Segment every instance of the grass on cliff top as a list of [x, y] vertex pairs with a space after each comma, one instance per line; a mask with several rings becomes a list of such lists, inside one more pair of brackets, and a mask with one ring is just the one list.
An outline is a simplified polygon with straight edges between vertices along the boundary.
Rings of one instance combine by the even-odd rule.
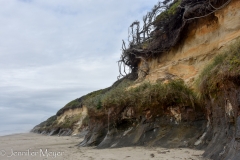
[[162, 112], [162, 111], [168, 107], [173, 106], [191, 106], [195, 104], [195, 96], [193, 92], [190, 88], [186, 86], [182, 80], [173, 80], [169, 82], [164, 84], [165, 83], [160, 82], [152, 84], [150, 83], [145, 83], [135, 88], [118, 92], [113, 93], [115, 94], [110, 93], [104, 97], [103, 101], [103, 105], [106, 109], [107, 108], [114, 106], [118, 107], [122, 106], [126, 107], [127, 106], [131, 107], [138, 108], [139, 112], [141, 112], [145, 109], [150, 109], [152, 112], [157, 114]]
[[153, 84], [151, 83], [144, 83], [134, 88], [128, 88], [129, 85], [120, 85], [102, 95], [97, 96], [90, 100], [88, 105], [91, 105], [95, 110], [95, 113], [90, 112], [90, 114], [97, 115], [96, 110], [100, 110], [99, 112], [108, 110], [110, 108], [114, 108], [115, 111], [120, 113], [123, 109], [127, 107], [131, 107], [135, 108], [135, 111], [140, 113], [145, 110], [149, 109], [155, 114], [161, 114], [166, 107], [177, 106], [190, 106], [194, 107], [197, 103], [196, 97], [193, 91], [187, 86], [186, 86], [182, 80], [173, 80], [167, 83], [158, 82]]
[[68, 103], [62, 108], [58, 111], [56, 115], [58, 116], [62, 114], [67, 110], [71, 109], [80, 108], [84, 105], [86, 105], [90, 108], [94, 107], [98, 109], [99, 109], [102, 107], [101, 102], [99, 99], [107, 92], [112, 90], [116, 88], [129, 86], [133, 81], [127, 78], [124, 78], [117, 80], [112, 86], [104, 89], [99, 89], [101, 90], [94, 91], [72, 101]]
[[83, 96], [80, 98], [78, 98], [68, 103], [62, 108], [58, 111], [56, 115], [58, 116], [64, 113], [64, 111], [71, 109], [80, 108], [83, 106], [84, 102], [98, 95], [100, 95], [104, 93], [110, 89], [108, 88], [104, 89], [102, 89], [95, 91], [94, 91], [88, 94]]
[[50, 129], [55, 128], [56, 123], [57, 125], [56, 121], [57, 123], [56, 119], [57, 121], [57, 116], [55, 115], [53, 116], [52, 116], [45, 121], [36, 126], [37, 127], [41, 127], [37, 130], [39, 131], [43, 131], [52, 130]]
[[116, 98], [119, 97], [118, 93], [121, 93], [123, 95], [126, 88], [133, 84], [133, 81], [129, 79], [125, 78], [124, 78], [117, 81], [105, 92], [103, 92], [85, 100], [84, 103], [88, 108], [89, 112], [89, 114], [94, 113], [96, 117], [97, 112], [98, 113], [101, 113], [105, 108], [103, 106], [104, 99], [107, 99], [108, 97], [108, 95], [112, 95], [111, 99], [108, 99], [110, 103], [110, 101], [116, 101], [115, 97]]
[[235, 83], [239, 83], [240, 81], [240, 38], [239, 37], [233, 44], [228, 47], [220, 54], [216, 56], [210, 64], [205, 67], [201, 73], [196, 81], [196, 85], [202, 97], [209, 94], [216, 94], [227, 80], [233, 81]]

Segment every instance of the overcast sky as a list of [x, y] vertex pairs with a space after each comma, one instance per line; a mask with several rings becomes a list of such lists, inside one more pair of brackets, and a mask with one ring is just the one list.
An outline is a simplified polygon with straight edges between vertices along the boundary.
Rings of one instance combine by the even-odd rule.
[[53, 115], [68, 102], [92, 91], [110, 86], [117, 79], [118, 73], [117, 62], [121, 53], [121, 39], [127, 39], [128, 26], [134, 21], [139, 19], [149, 11], [158, 0], [55, 0], [0, 0], [0, 107], [0, 135], [16, 133], [29, 131], [31, 128]]

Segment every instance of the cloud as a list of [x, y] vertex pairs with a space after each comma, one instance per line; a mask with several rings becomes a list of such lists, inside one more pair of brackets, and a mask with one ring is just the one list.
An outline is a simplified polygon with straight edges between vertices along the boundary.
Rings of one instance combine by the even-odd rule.
[[[124, 0], [120, 1], [106, 0], [90, 0], [86, 1], [64, 0], [13, 0], [9, 1], [0, 1], [1, 10], [0, 11], [0, 49], [0, 111], [1, 123], [0, 133], [10, 133], [12, 127], [12, 132], [19, 132], [29, 130], [35, 125], [54, 114], [68, 102], [92, 91], [110, 86], [117, 78], [118, 72], [117, 61], [121, 53], [121, 43], [122, 39], [127, 39], [127, 35], [128, 27], [133, 21], [138, 20], [150, 10], [157, 0]], [[2, 131], [7, 128], [8, 132]]]

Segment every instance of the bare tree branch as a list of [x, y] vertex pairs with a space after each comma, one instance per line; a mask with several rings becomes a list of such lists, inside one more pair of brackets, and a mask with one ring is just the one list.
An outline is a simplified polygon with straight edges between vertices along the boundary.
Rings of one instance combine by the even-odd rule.
[[223, 8], [231, 2], [231, 0], [164, 0], [163, 2], [159, 2], [153, 7], [151, 11], [146, 14], [142, 19], [142, 26], [139, 21], [134, 21], [130, 26], [128, 30], [128, 45], [122, 40], [122, 55], [118, 63], [119, 69], [120, 77], [127, 75], [126, 68], [128, 67], [131, 72], [135, 72], [138, 70], [142, 70], [138, 66], [140, 62], [144, 62], [144, 65], [148, 66], [147, 59], [169, 51], [179, 40], [184, 27], [186, 24], [191, 22], [191, 20], [202, 18], [207, 16]]

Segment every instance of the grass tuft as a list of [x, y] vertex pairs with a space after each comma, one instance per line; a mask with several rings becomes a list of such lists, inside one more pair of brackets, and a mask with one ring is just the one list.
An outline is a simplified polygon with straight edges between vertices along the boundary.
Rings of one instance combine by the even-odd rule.
[[200, 93], [200, 97], [204, 98], [207, 95], [212, 94], [210, 95], [215, 95], [220, 91], [222, 86], [225, 86], [223, 85], [227, 80], [236, 79], [233, 77], [239, 77], [240, 73], [240, 39], [236, 40], [236, 41], [220, 54], [216, 56], [210, 64], [205, 67], [195, 82], [196, 86], [196, 87]]

